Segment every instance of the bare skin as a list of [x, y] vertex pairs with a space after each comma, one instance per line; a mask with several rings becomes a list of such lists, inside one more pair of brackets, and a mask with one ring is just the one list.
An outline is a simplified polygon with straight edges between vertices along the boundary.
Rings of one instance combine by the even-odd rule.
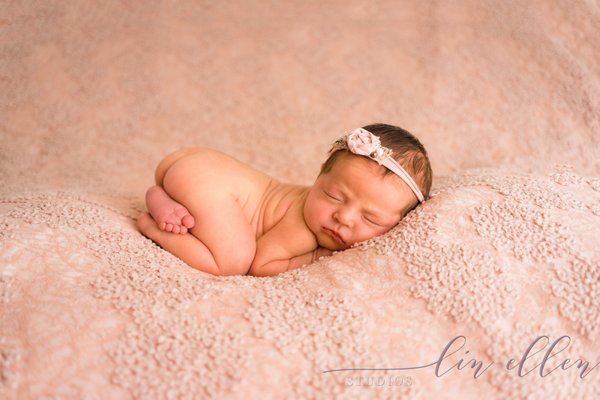
[[195, 225], [195, 220], [184, 206], [176, 202], [166, 193], [162, 187], [158, 186], [153, 186], [146, 192], [146, 204], [152, 217], [157, 223], [159, 228], [164, 231], [179, 234], [186, 234], [187, 230]]
[[395, 225], [416, 200], [404, 182], [394, 176], [382, 177], [380, 166], [366, 158], [349, 154], [340, 157], [329, 173], [320, 175], [313, 186], [300, 186], [281, 183], [258, 171], [222, 153], [202, 148], [180, 150], [166, 157], [156, 169], [156, 184], [147, 191], [146, 199], [149, 212], [139, 216], [137, 226], [141, 232], [194, 268], [216, 275], [241, 275], [270, 276], [299, 267], [338, 250], [346, 249], [354, 243], [385, 233]]

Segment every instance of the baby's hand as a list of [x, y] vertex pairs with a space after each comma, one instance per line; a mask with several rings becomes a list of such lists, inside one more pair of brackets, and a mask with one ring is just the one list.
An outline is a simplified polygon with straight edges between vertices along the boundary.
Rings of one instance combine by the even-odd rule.
[[333, 251], [323, 247], [318, 247], [315, 252], [315, 260], [317, 260], [321, 258], [321, 257], [325, 257], [329, 256], [333, 254]]
[[287, 270], [291, 270], [307, 265], [316, 261], [320, 258], [330, 256], [333, 252], [330, 250], [322, 247], [318, 247], [313, 250], [298, 256], [291, 258], [288, 263]]

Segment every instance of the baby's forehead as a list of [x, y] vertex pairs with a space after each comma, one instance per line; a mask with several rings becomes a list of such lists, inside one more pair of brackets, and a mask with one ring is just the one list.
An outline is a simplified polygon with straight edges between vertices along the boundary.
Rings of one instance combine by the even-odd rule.
[[[366, 157], [352, 154], [346, 152], [346, 153], [337, 158], [333, 166], [332, 172], [342, 172], [348, 170], [359, 170], [368, 176], [370, 182], [375, 185], [393, 185], [402, 190], [403, 186], [403, 181], [397, 176], [385, 167]], [[344, 174], [334, 174], [334, 177], [339, 179], [339, 176]]]
[[355, 156], [356, 158], [352, 159], [347, 158], [336, 165], [325, 176], [327, 183], [342, 190], [346, 190], [358, 196], [362, 196], [367, 201], [377, 208], [388, 210], [395, 212], [399, 210], [404, 213], [405, 209], [411, 205], [414, 196], [410, 190], [402, 180], [393, 173], [385, 174], [386, 168], [365, 157]]
[[367, 184], [358, 185], [357, 180], [344, 181], [354, 187], [357, 191], [368, 192], [377, 192], [378, 196], [384, 201], [390, 200], [391, 198], [396, 199], [399, 197], [406, 197], [407, 192], [401, 179], [393, 174], [388, 174], [384, 175], [376, 175], [366, 181], [359, 182]]

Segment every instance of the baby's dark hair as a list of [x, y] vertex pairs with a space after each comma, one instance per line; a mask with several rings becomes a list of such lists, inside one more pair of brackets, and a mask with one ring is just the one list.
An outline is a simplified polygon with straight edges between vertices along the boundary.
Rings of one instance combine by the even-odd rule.
[[[389, 148], [393, 151], [393, 157], [413, 178], [417, 184], [426, 200], [429, 196], [432, 183], [432, 171], [429, 159], [425, 148], [417, 138], [409, 132], [400, 127], [381, 123], [367, 125], [362, 128], [379, 137], [382, 146]], [[349, 150], [336, 150], [330, 154], [329, 158], [324, 162], [321, 168], [320, 174], [329, 173], [339, 155]], [[394, 173], [386, 168], [385, 168], [385, 174]]]

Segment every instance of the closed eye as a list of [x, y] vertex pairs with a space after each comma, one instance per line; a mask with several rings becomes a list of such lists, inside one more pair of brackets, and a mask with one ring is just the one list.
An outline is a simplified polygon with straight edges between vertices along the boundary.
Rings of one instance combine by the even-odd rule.
[[368, 217], [364, 217], [364, 218], [368, 223], [379, 226], [385, 226], [385, 224], [383, 224], [379, 223], [372, 219]]
[[330, 193], [325, 191], [323, 191], [327, 197], [336, 201], [341, 201], [341, 199]]

